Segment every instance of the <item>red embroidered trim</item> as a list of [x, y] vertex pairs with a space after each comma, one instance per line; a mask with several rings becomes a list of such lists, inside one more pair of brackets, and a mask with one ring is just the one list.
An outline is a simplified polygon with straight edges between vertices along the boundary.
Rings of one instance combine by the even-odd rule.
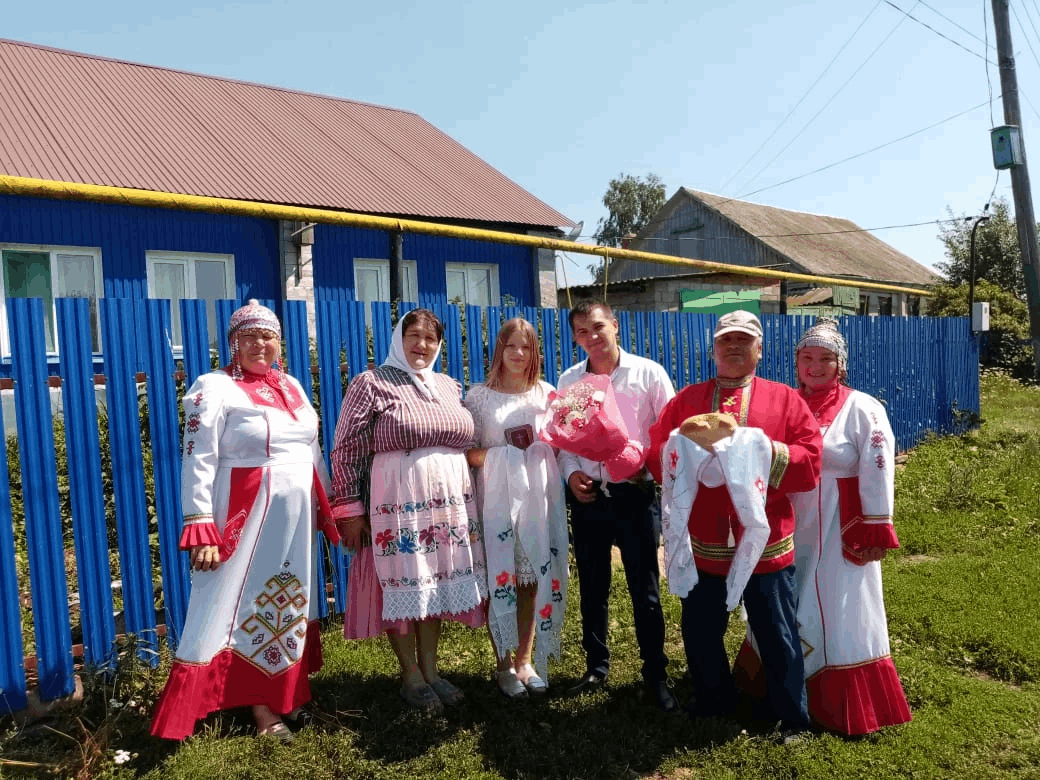
[[228, 515], [220, 545], [221, 560], [228, 560], [237, 547], [246, 520], [255, 504], [263, 477], [264, 469], [259, 467], [231, 469]]

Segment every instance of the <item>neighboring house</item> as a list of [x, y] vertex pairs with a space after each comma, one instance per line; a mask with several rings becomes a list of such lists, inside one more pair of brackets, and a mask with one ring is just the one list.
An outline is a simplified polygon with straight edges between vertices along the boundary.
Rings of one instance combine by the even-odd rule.
[[[13, 176], [347, 211], [522, 233], [559, 236], [570, 221], [414, 113], [347, 100], [0, 40], [0, 173]], [[2, 255], [2, 296], [158, 297], [220, 299], [389, 300], [390, 235], [384, 231], [320, 224], [311, 229], [292, 221], [15, 196], [0, 196], [0, 251]], [[497, 304], [504, 295], [521, 305], [555, 305], [555, 260], [551, 251], [406, 233], [403, 239], [405, 297], [444, 296], [475, 304]], [[174, 339], [179, 340], [178, 307], [173, 305]]]
[[[765, 267], [797, 273], [847, 279], [849, 284], [809, 296], [816, 311], [830, 302], [836, 312], [854, 310], [850, 313], [906, 315], [919, 313], [920, 296], [857, 289], [858, 280], [907, 287], [926, 287], [938, 278], [927, 268], [847, 220], [760, 205], [681, 187], [626, 248], [741, 266]], [[762, 288], [761, 311], [781, 311], [781, 301], [791, 307], [793, 298], [815, 291], [816, 286], [792, 282], [770, 286], [752, 277], [693, 274], [671, 265], [624, 259], [612, 261], [609, 276], [609, 297], [635, 282], [642, 286], [646, 308], [679, 310], [685, 297], [689, 311], [695, 294]], [[851, 308], [847, 306], [850, 296], [859, 303]], [[623, 308], [634, 308], [627, 300]]]

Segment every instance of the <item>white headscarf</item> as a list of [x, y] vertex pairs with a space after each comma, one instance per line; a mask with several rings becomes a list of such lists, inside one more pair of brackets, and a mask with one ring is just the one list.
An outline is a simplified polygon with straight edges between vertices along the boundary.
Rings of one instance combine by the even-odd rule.
[[[405, 355], [403, 345], [403, 333], [406, 314], [399, 319], [392, 334], [390, 351], [382, 365], [395, 367], [407, 373], [413, 383], [425, 398], [432, 398], [432, 390], [429, 385], [430, 378], [433, 374], [437, 357], [431, 360], [430, 364], [421, 369], [416, 369], [410, 365]], [[436, 354], [439, 355], [442, 341], [437, 343]]]

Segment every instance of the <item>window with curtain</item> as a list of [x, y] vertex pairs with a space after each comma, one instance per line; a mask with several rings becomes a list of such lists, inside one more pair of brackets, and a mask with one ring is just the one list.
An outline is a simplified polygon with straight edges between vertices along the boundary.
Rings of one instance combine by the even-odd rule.
[[210, 346], [216, 348], [219, 336], [216, 329], [215, 300], [235, 298], [234, 256], [228, 255], [193, 253], [147, 252], [146, 257], [148, 289], [149, 297], [171, 300], [171, 326], [174, 346], [183, 346], [179, 302], [183, 299], [201, 299], [207, 302], [206, 306]]
[[464, 304], [485, 307], [500, 304], [498, 270], [496, 264], [446, 263], [446, 281], [447, 297], [449, 301], [458, 301]]
[[[103, 293], [101, 258], [100, 249], [92, 248], [5, 245], [1, 248], [3, 295], [7, 297], [37, 297], [43, 300], [47, 346], [48, 351], [55, 352], [57, 340], [54, 299], [58, 297], [81, 297], [89, 299], [93, 351], [100, 351], [98, 300]], [[10, 352], [6, 324], [6, 306], [1, 315], [4, 320], [2, 337], [4, 353]]]

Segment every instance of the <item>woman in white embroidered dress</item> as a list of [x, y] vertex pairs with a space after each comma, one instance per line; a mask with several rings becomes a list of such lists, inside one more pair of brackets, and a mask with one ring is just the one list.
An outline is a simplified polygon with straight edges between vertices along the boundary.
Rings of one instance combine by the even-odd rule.
[[484, 625], [486, 592], [484, 558], [470, 472], [464, 454], [473, 443], [473, 420], [462, 404], [459, 382], [433, 370], [443, 335], [443, 326], [430, 310], [420, 309], [405, 314], [394, 330], [389, 356], [381, 366], [354, 377], [343, 400], [331, 459], [333, 474], [333, 511], [346, 545], [356, 551], [350, 568], [344, 630], [346, 638], [365, 638], [386, 632], [401, 666], [401, 696], [411, 705], [430, 712], [461, 702], [463, 691], [439, 675], [437, 655], [442, 619], [452, 619], [474, 628]]
[[822, 428], [824, 445], [820, 486], [815, 491], [792, 495], [796, 514], [796, 575], [799, 588], [798, 624], [804, 650], [809, 712], [816, 724], [826, 729], [856, 736], [912, 719], [891, 655], [883, 598], [880, 561], [888, 550], [899, 546], [892, 522], [894, 494], [894, 438], [884, 407], [873, 397], [845, 386], [847, 348], [834, 320], [822, 318], [804, 334], [796, 349], [799, 387]]
[[[464, 403], [474, 417], [476, 446], [467, 453], [469, 464], [478, 470], [477, 492], [484, 532], [489, 594], [488, 624], [497, 660], [497, 682], [501, 691], [510, 698], [547, 692], [546, 669], [548, 656], [559, 657], [567, 584], [567, 544], [566, 513], [562, 482], [552, 447], [538, 440], [537, 419], [546, 411], [552, 386], [540, 380], [541, 357], [537, 337], [532, 325], [520, 317], [506, 322], [500, 330], [486, 382], [470, 388]], [[538, 640], [532, 668], [536, 633]]]
[[316, 569], [318, 521], [334, 543], [338, 541], [325, 491], [328, 479], [317, 440], [318, 420], [300, 385], [277, 367], [282, 333], [275, 313], [253, 300], [232, 315], [228, 333], [232, 364], [198, 378], [182, 400], [186, 411], [182, 471], [183, 531], [179, 547], [190, 552], [192, 586], [184, 629], [177, 646], [174, 663], [153, 717], [152, 734], [173, 740], [190, 737], [198, 720], [217, 710], [251, 705], [259, 733], [287, 741], [293, 737], [280, 715], [296, 720], [310, 697], [308, 675], [320, 669], [322, 661], [315, 600], [321, 596]]

